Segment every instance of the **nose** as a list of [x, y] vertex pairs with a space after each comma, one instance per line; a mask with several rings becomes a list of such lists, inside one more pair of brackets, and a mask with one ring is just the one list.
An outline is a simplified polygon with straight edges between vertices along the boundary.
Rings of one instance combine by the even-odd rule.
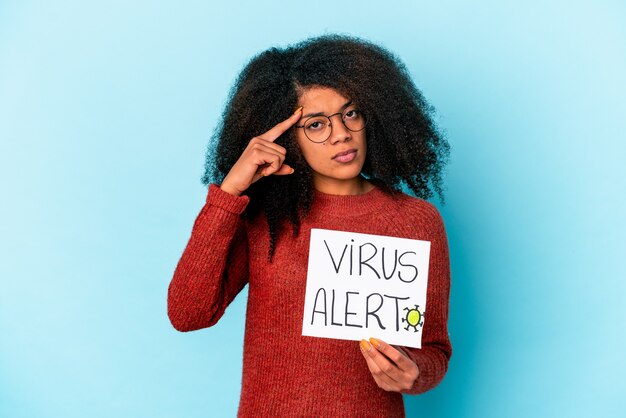
[[[331, 133], [329, 140], [332, 145], [340, 141], [348, 142], [351, 138], [351, 133], [346, 127], [343, 122], [342, 115], [343, 114], [331, 115]], [[336, 117], [333, 121], [332, 118], [336, 116]]]

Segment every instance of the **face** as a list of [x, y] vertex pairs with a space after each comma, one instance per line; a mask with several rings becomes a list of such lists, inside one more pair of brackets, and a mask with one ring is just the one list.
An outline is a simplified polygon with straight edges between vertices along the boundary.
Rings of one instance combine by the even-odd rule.
[[[367, 150], [365, 129], [358, 131], [350, 131], [342, 121], [342, 116], [346, 115], [345, 119], [348, 124], [350, 118], [355, 118], [357, 105], [333, 89], [325, 87], [309, 87], [299, 98], [298, 106], [303, 106], [302, 117], [295, 125], [302, 126], [311, 115], [320, 114], [327, 116], [340, 113], [331, 117], [331, 134], [324, 143], [315, 143], [308, 139], [303, 128], [296, 128], [296, 138], [305, 159], [313, 172], [314, 184], [318, 190], [325, 188], [333, 187], [358, 181], [365, 159]], [[312, 125], [310, 129], [320, 129], [323, 125], [319, 123], [316, 125]], [[337, 154], [346, 152], [350, 151], [347, 155], [337, 156]]]

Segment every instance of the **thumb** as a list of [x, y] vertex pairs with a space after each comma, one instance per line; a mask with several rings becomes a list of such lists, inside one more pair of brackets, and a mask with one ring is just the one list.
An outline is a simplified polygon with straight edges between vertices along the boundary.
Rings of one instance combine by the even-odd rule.
[[286, 164], [282, 164], [280, 168], [275, 172], [271, 174], [278, 175], [285, 175], [292, 174], [295, 170], [290, 166]]

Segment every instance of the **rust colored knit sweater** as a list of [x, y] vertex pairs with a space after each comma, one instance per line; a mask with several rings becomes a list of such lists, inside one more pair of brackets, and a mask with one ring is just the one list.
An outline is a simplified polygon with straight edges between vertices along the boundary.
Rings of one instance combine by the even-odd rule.
[[178, 263], [168, 289], [168, 316], [175, 329], [185, 332], [202, 329], [216, 324], [229, 304], [247, 283], [249, 287], [244, 343], [242, 387], [238, 415], [244, 417], [404, 417], [403, 395], [395, 392], [386, 392], [377, 386], [360, 351], [359, 342], [302, 336], [303, 311], [307, 270], [310, 228], [321, 228], [391, 236], [431, 241], [427, 302], [421, 349], [405, 348], [421, 372], [409, 394], [419, 394], [435, 387], [444, 377], [452, 351], [447, 328], [450, 276], [447, 240], [443, 222], [436, 208], [426, 201], [404, 194], [394, 199], [377, 187], [362, 195], [332, 195], [316, 191], [312, 211], [302, 223], [299, 237], [294, 238], [290, 228], [278, 238], [273, 263], [268, 262], [269, 235], [266, 218], [261, 214], [254, 222], [247, 222], [240, 216], [249, 202], [249, 196], [234, 196], [222, 190], [215, 184], [210, 184], [206, 201], [194, 223], [190, 238]]

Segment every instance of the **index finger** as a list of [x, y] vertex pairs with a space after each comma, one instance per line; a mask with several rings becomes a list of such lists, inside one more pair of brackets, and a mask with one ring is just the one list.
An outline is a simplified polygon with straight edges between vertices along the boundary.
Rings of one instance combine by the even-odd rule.
[[302, 113], [302, 105], [295, 110], [295, 111], [290, 117], [277, 124], [269, 130], [263, 134], [258, 137], [260, 138], [269, 141], [273, 142], [293, 125], [298, 121]]
[[414, 364], [406, 355], [390, 345], [381, 340], [373, 338], [370, 338], [370, 341], [378, 351], [382, 352], [386, 356], [396, 364], [401, 370], [406, 371], [410, 370]]

